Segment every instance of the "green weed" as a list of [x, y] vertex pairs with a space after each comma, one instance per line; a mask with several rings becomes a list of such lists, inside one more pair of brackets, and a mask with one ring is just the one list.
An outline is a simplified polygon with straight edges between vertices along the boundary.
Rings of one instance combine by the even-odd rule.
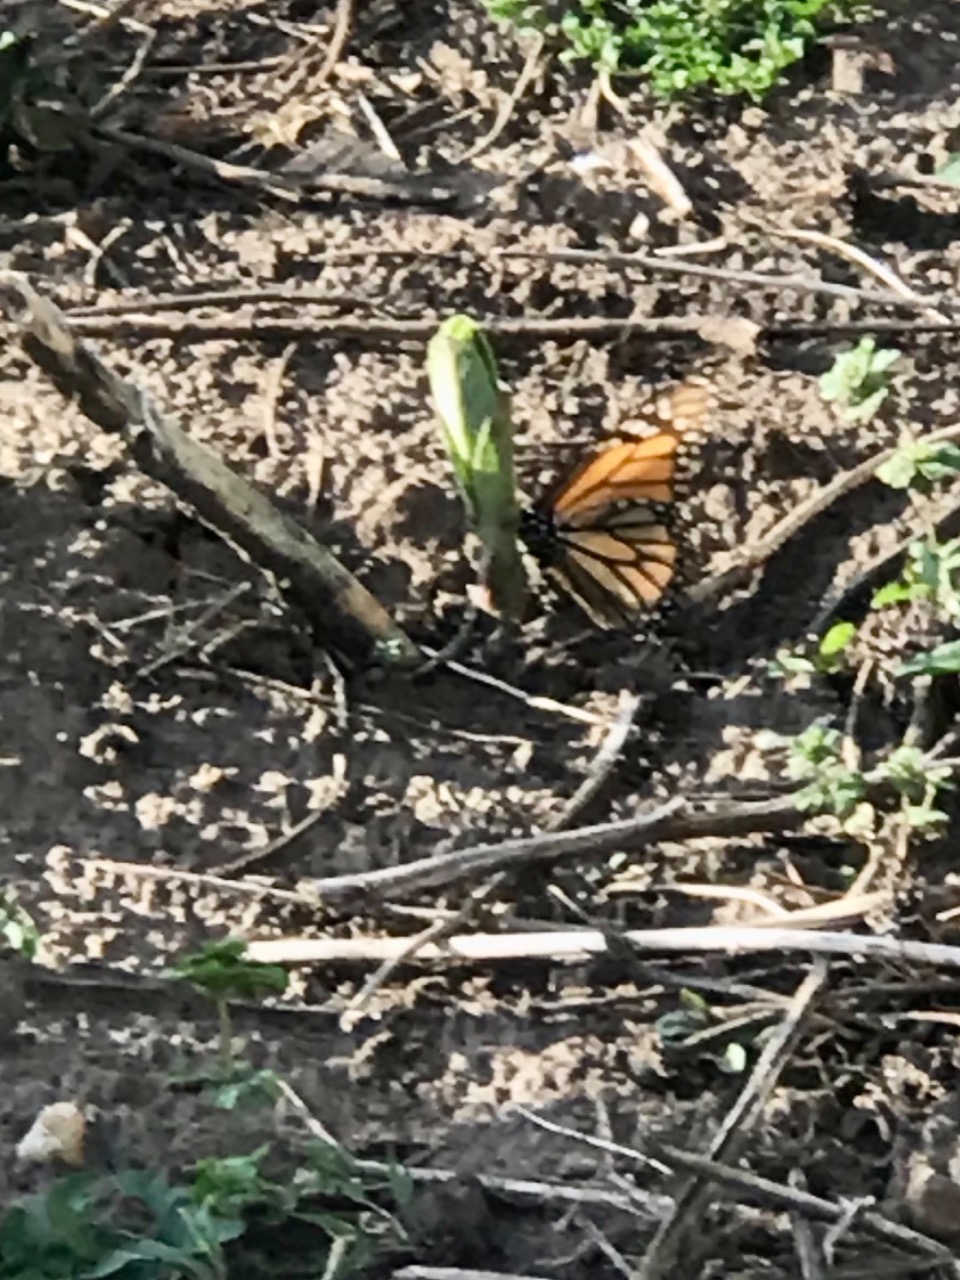
[[872, 418], [888, 395], [888, 372], [901, 355], [898, 349], [878, 349], [873, 337], [864, 337], [856, 347], [838, 356], [833, 365], [820, 379], [820, 390], [825, 400], [837, 404], [843, 417], [849, 422], [864, 422]]
[[785, 69], [800, 59], [817, 33], [818, 25], [829, 17], [844, 17], [852, 10], [852, 0], [575, 0], [560, 4], [527, 0], [484, 0], [492, 17], [514, 24], [521, 33], [539, 32], [560, 44], [564, 61], [582, 61], [608, 73], [640, 72], [657, 96], [668, 100], [703, 88], [724, 96], [745, 94], [758, 101], [779, 81]]
[[288, 980], [286, 972], [281, 966], [268, 965], [248, 960], [245, 955], [246, 944], [241, 940], [227, 939], [209, 944], [197, 952], [183, 956], [164, 976], [183, 980], [214, 1001], [219, 1016], [221, 1084], [229, 1081], [234, 1067], [232, 1028], [229, 1010], [229, 999], [257, 999], [269, 994], [282, 994], [286, 989]]

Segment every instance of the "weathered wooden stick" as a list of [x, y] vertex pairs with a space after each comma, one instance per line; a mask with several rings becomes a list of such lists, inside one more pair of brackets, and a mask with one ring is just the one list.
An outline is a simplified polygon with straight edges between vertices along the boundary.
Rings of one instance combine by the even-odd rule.
[[89, 345], [75, 335], [59, 309], [15, 272], [0, 274], [0, 298], [8, 315], [19, 325], [24, 349], [64, 395], [76, 400], [82, 412], [102, 429], [123, 435], [139, 468], [164, 484], [208, 526], [269, 577], [299, 605], [322, 639], [353, 665], [378, 664], [411, 668], [423, 661], [417, 648], [374, 597], [339, 562], [336, 557], [290, 517], [277, 511], [268, 499], [210, 449], [192, 439], [156, 405], [144, 389], [117, 376]]

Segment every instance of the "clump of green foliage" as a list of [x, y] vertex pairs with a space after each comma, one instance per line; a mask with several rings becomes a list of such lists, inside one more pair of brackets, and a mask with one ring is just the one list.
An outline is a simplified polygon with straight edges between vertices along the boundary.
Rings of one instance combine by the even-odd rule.
[[[757, 738], [760, 748], [785, 751], [784, 772], [799, 788], [794, 798], [799, 807], [838, 818], [847, 834], [855, 836], [873, 828], [873, 798], [883, 794], [897, 798], [902, 823], [912, 831], [938, 835], [949, 818], [936, 801], [954, 785], [955, 761], [941, 762], [934, 753], [925, 754], [907, 735], [866, 769], [860, 766], [858, 750], [845, 751], [845, 735], [833, 725], [817, 722], [792, 738], [766, 732]], [[880, 587], [871, 599], [872, 611], [886, 611], [921, 604], [951, 630], [960, 623], [960, 537], [941, 541], [931, 529], [908, 546], [899, 578]], [[887, 394], [886, 373], [901, 353], [877, 348], [873, 339], [864, 339], [857, 348], [840, 355], [820, 381], [821, 392], [855, 422], [872, 418]], [[876, 471], [877, 478], [891, 487], [925, 495], [936, 484], [960, 477], [960, 449], [951, 439], [906, 440]], [[859, 632], [858, 625], [844, 619], [793, 651], [779, 651], [769, 673], [776, 677], [825, 677], [854, 672], [849, 651]], [[887, 674], [895, 680], [919, 677], [933, 678], [960, 674], [960, 640], [950, 639], [900, 662]]]
[[[389, 1256], [408, 1247], [413, 1229], [413, 1182], [396, 1162], [364, 1163], [331, 1141], [298, 1143], [292, 1166], [290, 1145], [267, 1142], [250, 1152], [203, 1158], [174, 1181], [161, 1169], [80, 1170], [54, 1177], [43, 1189], [0, 1208], [0, 1275], [5, 1280], [87, 1280], [108, 1276], [116, 1280], [227, 1280], [239, 1265], [245, 1274], [276, 1274], [273, 1240], [297, 1228], [297, 1274], [345, 1278], [369, 1271], [381, 1249]], [[258, 999], [284, 991], [287, 979], [283, 969], [249, 960], [242, 940], [224, 939], [182, 957], [166, 976], [186, 982], [214, 1001], [221, 1015], [220, 1062], [200, 1078], [214, 1082], [207, 1095], [217, 1106], [258, 1105], [271, 1112], [283, 1083], [277, 1076], [274, 1089], [249, 1087], [262, 1075], [236, 1061], [226, 1005], [232, 999]], [[0, 896], [0, 941], [30, 956], [38, 940], [32, 922], [9, 893]], [[229, 1063], [234, 1092], [226, 1103], [225, 1060]]]
[[758, 101], [778, 82], [784, 70], [803, 56], [808, 43], [816, 37], [819, 23], [849, 15], [853, 0], [567, 0], [560, 4], [544, 0], [484, 0], [493, 17], [513, 24], [522, 32], [538, 32], [561, 43], [564, 61], [585, 61], [608, 73], [642, 72], [656, 95], [668, 100], [702, 88], [725, 96], [744, 94]]

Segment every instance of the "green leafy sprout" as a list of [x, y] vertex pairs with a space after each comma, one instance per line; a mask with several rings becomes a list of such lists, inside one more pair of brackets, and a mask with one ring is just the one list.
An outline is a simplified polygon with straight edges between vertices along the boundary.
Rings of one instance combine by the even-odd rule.
[[483, 578], [495, 608], [510, 619], [521, 619], [525, 608], [527, 581], [517, 541], [519, 515], [515, 490], [512, 427], [508, 398], [500, 382], [492, 346], [481, 328], [467, 315], [455, 315], [443, 323], [428, 345], [427, 367], [431, 391], [442, 436], [469, 519], [483, 547]]
[[831, 675], [843, 670], [848, 666], [846, 652], [856, 635], [856, 624], [845, 620], [832, 625], [820, 640], [814, 638], [794, 650], [780, 649], [770, 666], [769, 673], [774, 676], [787, 676], [799, 674]]
[[949, 441], [906, 441], [891, 457], [877, 469], [876, 475], [882, 482], [895, 489], [925, 488], [934, 483], [954, 478], [960, 471], [960, 447]]
[[901, 579], [881, 587], [873, 596], [872, 605], [877, 608], [904, 602], [931, 601], [945, 617], [955, 622], [960, 619], [960, 539], [951, 539], [941, 543], [932, 536], [924, 540], [917, 540], [909, 546]]
[[230, 1079], [234, 1066], [232, 1028], [229, 1010], [229, 999], [259, 999], [266, 995], [284, 993], [289, 979], [283, 967], [251, 961], [245, 957], [246, 943], [238, 939], [228, 939], [209, 944], [199, 951], [182, 956], [163, 976], [185, 981], [214, 1001], [217, 1007], [220, 1027], [220, 1058], [224, 1079]]
[[856, 347], [837, 356], [831, 368], [821, 376], [819, 386], [824, 399], [837, 405], [843, 417], [850, 422], [865, 422], [873, 417], [889, 393], [888, 373], [901, 355], [899, 350], [892, 348], [878, 348], [873, 337], [864, 337]]
[[251, 1218], [277, 1224], [298, 1221], [318, 1230], [317, 1259], [310, 1273], [343, 1277], [371, 1264], [378, 1241], [405, 1243], [408, 1233], [400, 1218], [409, 1212], [413, 1187], [405, 1170], [391, 1163], [375, 1173], [360, 1167], [349, 1154], [327, 1144], [311, 1143], [304, 1150], [302, 1164], [281, 1182], [268, 1175], [263, 1167], [272, 1150], [265, 1144], [248, 1154], [202, 1159], [194, 1167], [192, 1181], [176, 1186], [156, 1171], [124, 1170], [106, 1175], [84, 1172], [61, 1176], [38, 1194], [24, 1198], [0, 1214], [0, 1274], [7, 1280], [86, 1280], [109, 1276], [119, 1280], [173, 1280], [180, 1276], [200, 1280], [226, 1280], [231, 1271], [224, 1246], [246, 1234]]
[[36, 954], [40, 936], [34, 920], [19, 903], [12, 889], [0, 893], [0, 937], [9, 949], [18, 953], [27, 959], [33, 959]]
[[754, 100], [762, 99], [789, 66], [800, 59], [823, 21], [844, 18], [854, 10], [853, 0], [568, 0], [564, 3], [524, 0], [483, 0], [493, 18], [514, 24], [523, 35], [536, 32], [560, 44], [564, 61], [586, 62], [602, 73], [642, 73], [657, 97], [669, 100], [703, 89], [724, 96], [745, 94]]

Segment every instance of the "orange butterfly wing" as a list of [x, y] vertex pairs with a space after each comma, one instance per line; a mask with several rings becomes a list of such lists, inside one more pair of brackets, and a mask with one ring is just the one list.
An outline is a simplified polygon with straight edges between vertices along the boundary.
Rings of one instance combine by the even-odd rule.
[[531, 545], [544, 567], [602, 627], [633, 621], [639, 612], [655, 606], [674, 578], [679, 550], [663, 518], [662, 507], [675, 501], [677, 464], [683, 443], [703, 429], [710, 402], [709, 389], [698, 383], [685, 383], [669, 392], [651, 398], [625, 430], [638, 429], [652, 434], [620, 440], [592, 456], [565, 481], [548, 505], [540, 509], [539, 530]]

